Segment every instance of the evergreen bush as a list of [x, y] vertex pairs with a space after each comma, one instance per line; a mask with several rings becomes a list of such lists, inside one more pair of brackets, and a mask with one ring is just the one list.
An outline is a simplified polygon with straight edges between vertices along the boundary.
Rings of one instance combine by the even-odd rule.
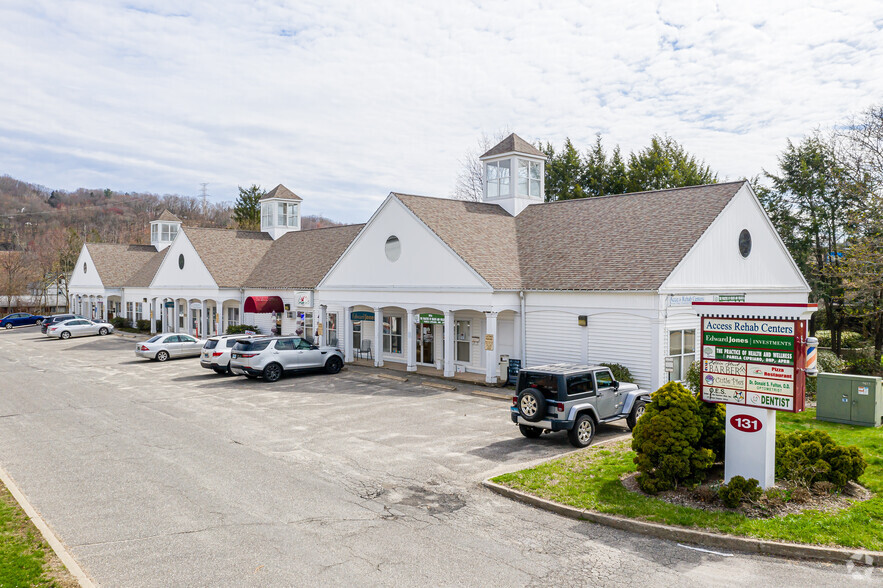
[[143, 320], [137, 320], [136, 323], [136, 328], [140, 331], [148, 331], [150, 328], [150, 321], [145, 319], [141, 319]]
[[762, 490], [759, 486], [758, 480], [753, 478], [746, 479], [742, 476], [737, 476], [732, 477], [728, 484], [721, 485], [718, 491], [718, 496], [726, 507], [731, 508], [737, 508], [743, 500], [756, 501], [762, 495]]
[[867, 464], [859, 448], [854, 446], [841, 446], [836, 444], [827, 432], [818, 430], [800, 431], [788, 434], [777, 432], [776, 445], [776, 474], [777, 478], [793, 481], [808, 488], [819, 482], [830, 482], [837, 490], [842, 490], [849, 481], [856, 481], [864, 472]]
[[226, 334], [232, 335], [235, 334], [243, 334], [247, 331], [251, 331], [255, 333], [260, 333], [260, 329], [256, 326], [252, 325], [230, 325], [227, 329]]
[[609, 368], [615, 380], [621, 382], [634, 383], [635, 381], [630, 371], [626, 366], [616, 363], [602, 363], [599, 365]]
[[703, 422], [700, 412], [699, 401], [679, 382], [670, 382], [651, 395], [652, 402], [646, 407], [645, 412], [634, 428], [632, 447], [637, 454], [634, 460], [640, 473], [637, 478], [638, 485], [646, 492], [653, 494], [683, 485], [694, 485], [702, 481], [715, 460], [715, 454], [710, 448], [700, 446], [703, 432]]
[[127, 318], [120, 316], [115, 316], [111, 321], [111, 323], [115, 329], [126, 328], [130, 328], [130, 322]]

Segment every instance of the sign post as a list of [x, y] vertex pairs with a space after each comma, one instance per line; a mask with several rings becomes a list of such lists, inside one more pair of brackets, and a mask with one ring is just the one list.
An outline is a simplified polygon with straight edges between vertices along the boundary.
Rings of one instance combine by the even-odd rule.
[[726, 404], [726, 434], [725, 483], [736, 475], [757, 479], [764, 489], [774, 484], [776, 411], [799, 412], [804, 411], [806, 367], [806, 322], [817, 308], [816, 304], [787, 304], [731, 302], [693, 302], [693, 308], [701, 317], [701, 399], [706, 402]]

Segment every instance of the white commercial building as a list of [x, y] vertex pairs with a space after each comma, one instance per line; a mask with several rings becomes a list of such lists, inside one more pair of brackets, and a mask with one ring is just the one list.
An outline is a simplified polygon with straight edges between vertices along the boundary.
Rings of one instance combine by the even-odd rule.
[[434, 366], [448, 377], [460, 370], [485, 374], [488, 382], [497, 382], [510, 358], [527, 366], [550, 362], [619, 363], [629, 368], [640, 385], [654, 390], [669, 379], [681, 379], [698, 349], [698, 320], [690, 305], [692, 301], [806, 302], [809, 288], [746, 181], [549, 203], [544, 203], [544, 154], [513, 134], [483, 156], [486, 175], [483, 203], [391, 193], [366, 224], [300, 232], [299, 198], [280, 185], [262, 203], [262, 231], [183, 228], [177, 219], [159, 217], [153, 246], [85, 245], [70, 290], [102, 314], [109, 305], [131, 317], [161, 319], [163, 329], [213, 334], [239, 322], [277, 329], [284, 334], [311, 335], [343, 348], [348, 361], [369, 349], [376, 365], [397, 361], [416, 371], [418, 365]]

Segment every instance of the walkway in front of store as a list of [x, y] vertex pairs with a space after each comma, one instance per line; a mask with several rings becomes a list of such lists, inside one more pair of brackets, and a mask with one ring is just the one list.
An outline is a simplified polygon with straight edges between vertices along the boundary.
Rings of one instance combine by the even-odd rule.
[[[458, 372], [451, 378], [447, 378], [443, 376], [443, 370], [439, 370], [429, 366], [418, 365], [415, 372], [408, 372], [406, 364], [386, 361], [382, 368], [374, 368], [379, 370], [388, 370], [405, 375], [412, 373], [422, 376], [433, 377], [448, 382], [457, 382], [470, 384], [478, 386], [494, 388], [501, 387], [498, 385], [490, 384], [485, 381], [485, 375], [468, 372]], [[374, 361], [369, 359], [357, 359], [353, 360], [352, 364], [363, 367], [374, 367]]]

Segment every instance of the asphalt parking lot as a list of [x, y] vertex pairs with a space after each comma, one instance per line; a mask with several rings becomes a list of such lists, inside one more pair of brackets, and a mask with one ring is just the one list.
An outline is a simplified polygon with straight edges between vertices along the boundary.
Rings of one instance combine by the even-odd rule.
[[[377, 377], [376, 369], [348, 367], [338, 375], [313, 374], [289, 376], [275, 383], [220, 376], [201, 368], [196, 358], [157, 363], [134, 358], [134, 341], [114, 336], [56, 340], [40, 335], [38, 327], [0, 331], [0, 462], [90, 577], [106, 586], [467, 585], [471, 586], [590, 585], [851, 585], [846, 567], [737, 554], [730, 558], [689, 550], [670, 543], [558, 517], [496, 496], [478, 485], [481, 480], [524, 464], [574, 450], [562, 433], [531, 441], [521, 437], [507, 418], [507, 403], [470, 394], [471, 386], [453, 392], [425, 386], [420, 376], [401, 382]], [[624, 426], [602, 426], [598, 440], [628, 433]]]

